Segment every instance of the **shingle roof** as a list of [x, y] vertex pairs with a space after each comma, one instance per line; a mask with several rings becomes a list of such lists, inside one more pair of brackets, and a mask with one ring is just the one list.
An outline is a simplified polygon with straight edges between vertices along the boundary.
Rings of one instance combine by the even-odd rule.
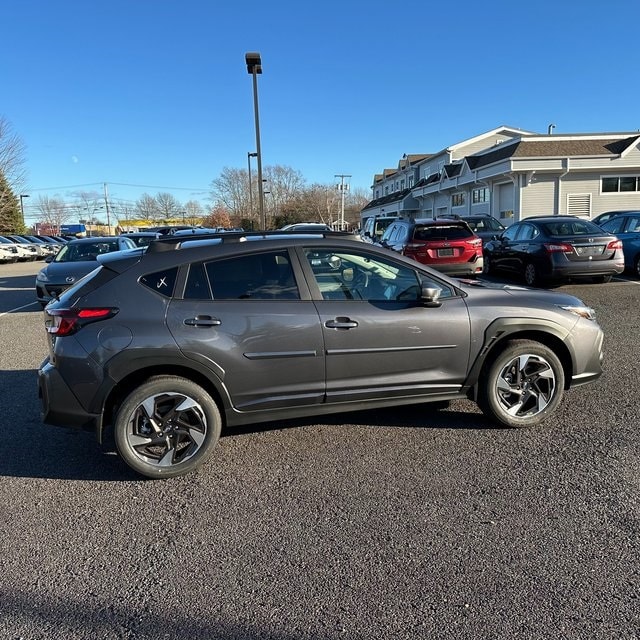
[[364, 210], [374, 207], [401, 201], [410, 194], [411, 190], [408, 188], [403, 190], [395, 192], [373, 200], [366, 205], [363, 209]]
[[510, 157], [517, 158], [562, 157], [595, 156], [618, 156], [639, 140], [638, 136], [629, 137], [624, 139], [606, 137], [594, 139], [553, 139], [551, 135], [548, 139], [537, 140], [523, 139], [513, 144], [505, 143], [492, 151], [467, 157], [467, 163], [471, 169], [495, 163]]

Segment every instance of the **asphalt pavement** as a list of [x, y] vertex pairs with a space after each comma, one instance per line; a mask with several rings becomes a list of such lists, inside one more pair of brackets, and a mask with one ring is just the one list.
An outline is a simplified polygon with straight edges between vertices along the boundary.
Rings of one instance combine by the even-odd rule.
[[471, 402], [461, 401], [437, 412], [428, 405], [250, 427], [223, 436], [211, 460], [197, 474], [166, 481], [141, 480], [112, 454], [101, 451], [91, 435], [40, 424], [35, 372], [47, 352], [42, 310], [34, 300], [33, 281], [40, 264], [0, 265], [0, 638], [13, 640], [176, 639], [316, 640], [351, 639], [640, 639], [640, 393], [640, 281], [622, 278], [605, 285], [583, 284], [562, 287], [594, 307], [605, 334], [605, 373], [597, 383], [570, 391], [552, 421], [531, 431], [494, 428]]

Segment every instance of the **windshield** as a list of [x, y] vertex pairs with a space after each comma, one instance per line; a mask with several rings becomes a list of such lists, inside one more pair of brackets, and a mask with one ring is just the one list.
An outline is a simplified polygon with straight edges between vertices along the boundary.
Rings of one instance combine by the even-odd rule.
[[54, 262], [76, 262], [93, 261], [97, 260], [98, 255], [100, 255], [121, 250], [118, 241], [100, 240], [102, 241], [88, 243], [84, 242], [75, 244], [71, 243], [64, 246], [55, 257]]

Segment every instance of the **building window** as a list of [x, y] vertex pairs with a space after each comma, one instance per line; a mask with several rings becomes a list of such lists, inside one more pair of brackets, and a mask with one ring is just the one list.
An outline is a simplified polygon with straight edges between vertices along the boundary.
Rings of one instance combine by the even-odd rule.
[[414, 184], [414, 178], [413, 176], [409, 176], [408, 181], [408, 188], [412, 188]]
[[459, 192], [461, 193], [456, 193], [452, 195], [452, 207], [455, 207], [464, 206], [465, 202], [465, 193], [463, 192]]
[[376, 199], [380, 197], [380, 190], [378, 189], [376, 189], [375, 193], [375, 197]]
[[385, 186], [385, 195], [388, 195], [389, 191], [389, 187], [387, 186]]
[[488, 202], [490, 201], [490, 190], [487, 188], [479, 188], [472, 191], [472, 204], [478, 204]]
[[602, 177], [601, 187], [602, 193], [636, 192], [640, 191], [640, 176], [614, 176], [610, 177]]
[[405, 189], [405, 181], [406, 180], [402, 179], [400, 185], [400, 189], [403, 190]]

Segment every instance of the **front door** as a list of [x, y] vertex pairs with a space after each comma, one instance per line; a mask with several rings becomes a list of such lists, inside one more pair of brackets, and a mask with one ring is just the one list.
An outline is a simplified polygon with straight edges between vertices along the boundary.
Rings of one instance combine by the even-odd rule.
[[[457, 392], [465, 379], [468, 365], [470, 325], [466, 304], [451, 286], [430, 273], [366, 250], [347, 250], [337, 247], [332, 249], [308, 247], [301, 257], [316, 302], [325, 343], [327, 402], [337, 402], [392, 397], [441, 394]], [[442, 305], [435, 307], [425, 307], [419, 300], [421, 282], [442, 289]]]

